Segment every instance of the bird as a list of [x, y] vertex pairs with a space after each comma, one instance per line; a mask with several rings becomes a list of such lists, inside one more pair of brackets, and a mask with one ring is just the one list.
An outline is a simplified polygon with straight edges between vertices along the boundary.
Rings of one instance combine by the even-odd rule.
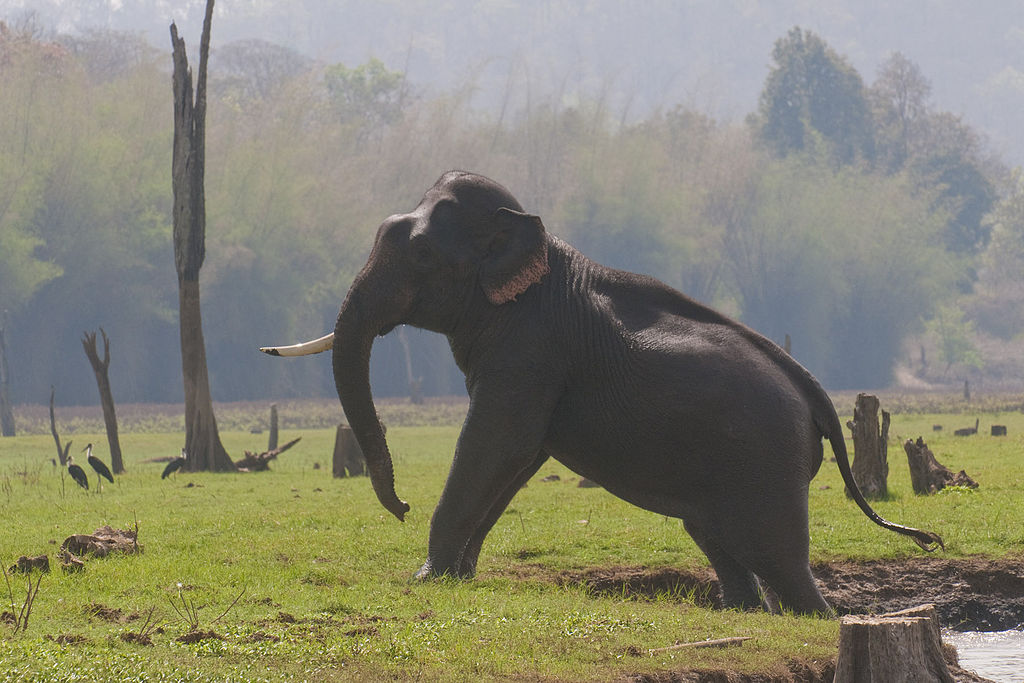
[[165, 479], [171, 474], [182, 468], [185, 464], [187, 458], [185, 448], [182, 448], [180, 456], [171, 460], [165, 468], [161, 476], [161, 479]]
[[74, 464], [70, 456], [68, 459], [67, 468], [68, 472], [72, 478], [78, 485], [87, 490], [89, 489], [88, 480], [84, 470], [78, 465]]
[[98, 482], [100, 476], [106, 478], [109, 482], [113, 483], [114, 479], [107, 465], [101, 461], [98, 457], [92, 455], [92, 444], [89, 442], [84, 450], [87, 452], [87, 461], [91, 467], [95, 470], [98, 476]]

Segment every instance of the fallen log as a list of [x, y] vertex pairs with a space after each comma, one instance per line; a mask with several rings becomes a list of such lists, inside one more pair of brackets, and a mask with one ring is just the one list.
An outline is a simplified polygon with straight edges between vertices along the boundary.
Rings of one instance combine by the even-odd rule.
[[954, 432], [954, 436], [971, 436], [977, 434], [979, 423], [980, 421], [977, 417], [974, 427], [969, 427], [957, 429]]
[[141, 552], [143, 548], [137, 542], [137, 530], [128, 530], [114, 529], [108, 525], [98, 529], [92, 534], [77, 534], [67, 537], [61, 545], [61, 550], [80, 556], [88, 554], [98, 557], [104, 557], [115, 552], [130, 554]]

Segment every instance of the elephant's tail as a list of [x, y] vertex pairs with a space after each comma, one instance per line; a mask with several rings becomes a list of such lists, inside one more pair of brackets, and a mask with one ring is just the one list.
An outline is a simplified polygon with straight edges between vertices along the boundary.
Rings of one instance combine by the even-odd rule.
[[819, 428], [827, 427], [821, 431], [829, 441], [846, 487], [857, 504], [867, 517], [880, 526], [900, 534], [911, 537], [921, 548], [929, 552], [933, 551], [938, 547], [944, 548], [943, 540], [938, 534], [902, 525], [888, 521], [875, 512], [864, 497], [853, 476], [840, 421], [833, 407], [829, 404], [829, 416], [825, 425], [819, 424]]

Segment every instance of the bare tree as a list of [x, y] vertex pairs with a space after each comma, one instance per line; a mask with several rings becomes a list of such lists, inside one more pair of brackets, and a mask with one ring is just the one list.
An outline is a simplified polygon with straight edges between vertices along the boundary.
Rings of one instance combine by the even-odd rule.
[[81, 341], [86, 355], [90, 362], [96, 378], [102, 406], [110, 453], [112, 470], [116, 474], [121, 474], [124, 469], [119, 443], [116, 412], [108, 375], [108, 370], [110, 362], [110, 341], [104, 330], [100, 328], [104, 344], [104, 355], [102, 361], [98, 356], [96, 341], [96, 333], [85, 332]]
[[175, 23], [170, 28], [173, 49], [174, 139], [172, 178], [174, 195], [173, 218], [173, 238], [179, 289], [179, 320], [184, 388], [187, 466], [190, 471], [236, 471], [235, 466], [220, 441], [212, 405], [201, 319], [199, 274], [205, 255], [205, 208], [204, 187], [206, 82], [213, 0], [207, 0], [200, 49], [200, 59], [195, 93], [192, 88], [192, 73], [188, 66], [184, 39], [179, 38]]
[[67, 466], [68, 455], [72, 441], [69, 440], [66, 445], [62, 446], [56, 426], [54, 405], [55, 391], [55, 387], [51, 385], [51, 392], [49, 406], [49, 410], [51, 433], [55, 441], [58, 455], [58, 459], [61, 467]]

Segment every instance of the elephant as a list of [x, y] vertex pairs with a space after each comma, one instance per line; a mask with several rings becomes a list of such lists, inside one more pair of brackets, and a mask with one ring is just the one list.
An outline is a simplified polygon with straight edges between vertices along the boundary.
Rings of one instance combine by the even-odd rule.
[[431, 520], [426, 560], [415, 577], [473, 577], [484, 539], [521, 487], [550, 457], [628, 502], [658, 514], [679, 519], [717, 572], [724, 607], [766, 609], [765, 590], [771, 589], [784, 609], [806, 614], [831, 614], [809, 568], [808, 488], [823, 461], [823, 439], [828, 439], [845, 483], [859, 508], [877, 525], [908, 536], [927, 551], [943, 544], [939, 535], [884, 520], [867, 503], [854, 481], [837, 412], [817, 379], [778, 346], [746, 326], [652, 278], [602, 266], [548, 232], [539, 217], [526, 212], [505, 186], [481, 175], [451, 170], [440, 177], [411, 212], [389, 216], [380, 226], [370, 254], [342, 304], [333, 333], [299, 345], [261, 348], [272, 355], [294, 356], [331, 350], [335, 385], [346, 416], [365, 455], [372, 485], [381, 504], [401, 521], [410, 507], [396, 495], [391, 457], [373, 402], [369, 379], [369, 359], [374, 338], [404, 323], [445, 335], [466, 383], [470, 403], [444, 488]]

